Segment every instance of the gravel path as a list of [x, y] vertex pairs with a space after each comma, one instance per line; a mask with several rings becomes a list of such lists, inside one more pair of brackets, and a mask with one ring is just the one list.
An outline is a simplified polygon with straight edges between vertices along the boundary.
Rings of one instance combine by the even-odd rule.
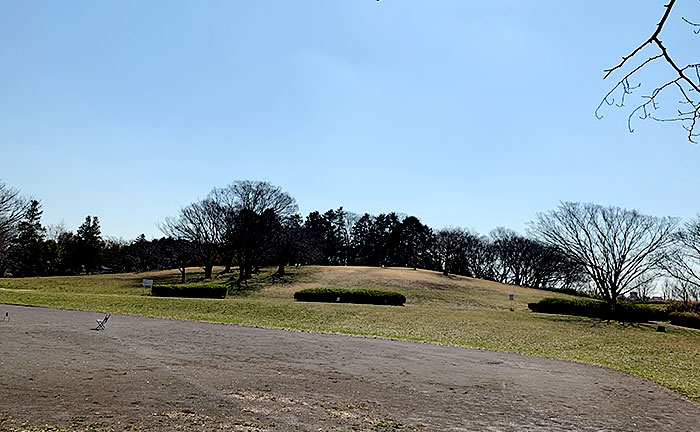
[[105, 331], [93, 331], [98, 313], [0, 305], [0, 317], [9, 312], [10, 321], [0, 321], [0, 430], [7, 430], [26, 422], [56, 425], [76, 430], [335, 431], [363, 430], [470, 431], [700, 431], [700, 405], [643, 379], [599, 367], [512, 354], [407, 342], [120, 315], [111, 316]]

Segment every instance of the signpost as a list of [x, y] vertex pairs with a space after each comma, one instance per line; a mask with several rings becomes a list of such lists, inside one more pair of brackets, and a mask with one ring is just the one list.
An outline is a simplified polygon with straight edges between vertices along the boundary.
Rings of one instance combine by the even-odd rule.
[[145, 289], [148, 288], [149, 290], [149, 294], [152, 294], [153, 280], [151, 279], [143, 279], [142, 284], [142, 295], [146, 294], [145, 293]]
[[514, 302], [514, 294], [509, 294], [510, 306], [510, 311], [514, 311], [513, 300]]

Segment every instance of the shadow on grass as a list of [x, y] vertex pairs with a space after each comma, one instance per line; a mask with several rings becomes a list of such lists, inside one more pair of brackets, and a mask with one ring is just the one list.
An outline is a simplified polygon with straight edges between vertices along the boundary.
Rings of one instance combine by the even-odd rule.
[[547, 321], [571, 324], [577, 323], [590, 325], [590, 327], [604, 327], [615, 326], [619, 328], [645, 328], [655, 331], [657, 324], [651, 323], [641, 323], [621, 321], [614, 320], [610, 320], [580, 316], [557, 314], [533, 313], [533, 316]]
[[239, 283], [237, 272], [228, 277], [223, 283], [229, 286], [228, 295], [243, 296], [259, 291], [265, 288], [283, 285], [287, 285], [297, 283], [305, 276], [304, 272], [291, 271], [287, 270], [284, 276], [278, 276], [277, 273], [268, 269], [265, 269], [253, 274], [251, 278]]
[[[239, 269], [235, 267], [228, 272], [216, 272], [211, 279], [205, 279], [203, 271], [199, 270], [191, 270], [187, 272], [185, 285], [205, 284], [208, 285], [224, 285], [227, 289], [227, 297], [243, 297], [266, 288], [297, 283], [304, 280], [308, 273], [305, 269], [297, 269], [295, 268], [287, 269], [284, 276], [278, 276], [276, 272], [277, 268], [263, 268], [253, 274], [251, 278], [243, 281], [239, 283]], [[167, 274], [155, 275], [152, 278], [155, 285], [183, 285], [181, 281], [181, 275], [178, 273], [171, 273]]]

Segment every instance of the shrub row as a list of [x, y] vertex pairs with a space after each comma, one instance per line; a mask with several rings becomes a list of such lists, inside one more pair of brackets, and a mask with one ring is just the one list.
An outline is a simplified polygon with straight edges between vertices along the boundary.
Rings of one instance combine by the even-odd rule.
[[700, 329], [700, 315], [687, 312], [673, 312], [669, 314], [670, 323], [676, 325], [693, 328]]
[[670, 301], [667, 306], [667, 310], [669, 313], [676, 312], [683, 312], [696, 314], [700, 315], [700, 302], [694, 302], [692, 301], [688, 302], [674, 301]]
[[578, 297], [583, 297], [592, 298], [590, 297], [592, 296], [587, 293], [571, 288], [561, 288], [548, 287], [544, 288], [538, 288], [546, 291], [550, 291], [559, 293], [566, 294]]
[[180, 285], [174, 284], [172, 285], [153, 285], [151, 292], [153, 296], [168, 297], [202, 298], [226, 298], [227, 286], [219, 284], [184, 284]]
[[596, 300], [580, 299], [545, 298], [536, 303], [529, 303], [528, 306], [532, 311], [544, 313], [573, 315], [604, 319], [612, 319], [629, 322], [646, 322], [652, 320], [666, 320], [666, 311], [654, 309], [649, 306], [623, 303], [619, 303], [612, 305], [606, 302]]
[[406, 299], [404, 295], [397, 292], [364, 289], [356, 290], [329, 288], [312, 288], [295, 292], [294, 297], [297, 301], [320, 302], [331, 302], [384, 305], [391, 305], [400, 306], [404, 305]]

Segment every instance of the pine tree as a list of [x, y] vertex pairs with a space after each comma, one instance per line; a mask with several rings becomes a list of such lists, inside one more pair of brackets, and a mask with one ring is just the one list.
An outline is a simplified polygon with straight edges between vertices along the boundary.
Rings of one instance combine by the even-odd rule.
[[19, 223], [17, 229], [17, 234], [12, 242], [9, 255], [13, 275], [18, 277], [41, 275], [45, 274], [45, 270], [46, 266], [44, 254], [44, 244], [45, 230], [40, 221], [42, 213], [40, 203], [36, 200], [32, 200], [23, 218]]
[[78, 253], [79, 259], [84, 266], [86, 273], [94, 272], [101, 263], [101, 258], [103, 246], [103, 242], [100, 229], [99, 220], [97, 216], [92, 217], [87, 215], [84, 223], [77, 229], [78, 247]]

